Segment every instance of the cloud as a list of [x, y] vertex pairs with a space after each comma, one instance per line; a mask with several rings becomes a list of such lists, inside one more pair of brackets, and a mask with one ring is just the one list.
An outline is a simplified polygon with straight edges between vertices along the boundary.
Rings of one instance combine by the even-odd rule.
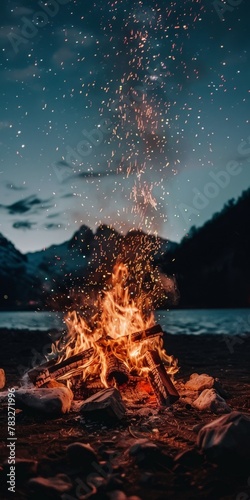
[[65, 225], [61, 223], [47, 223], [46, 225], [45, 223], [43, 227], [48, 230], [60, 230], [65, 228]]
[[71, 198], [74, 197], [74, 194], [72, 193], [67, 193], [63, 195], [60, 197], [63, 199]]
[[42, 200], [32, 195], [28, 197], [20, 200], [10, 205], [0, 205], [0, 208], [6, 210], [9, 215], [22, 214], [29, 212], [32, 213], [36, 213], [40, 210], [43, 210], [54, 206], [49, 204], [49, 200]]
[[13, 223], [12, 227], [15, 229], [27, 230], [31, 230], [36, 223], [35, 222], [27, 221], [17, 221]]
[[245, 152], [245, 155], [243, 151], [242, 154], [240, 154], [234, 157], [234, 161], [241, 163], [248, 162], [249, 164], [250, 160], [250, 156], [249, 149], [248, 147]]
[[97, 172], [82, 172], [76, 176], [76, 177], [80, 179], [95, 178], [107, 177], [111, 176], [115, 176], [120, 174], [123, 172], [119, 172], [114, 170], [109, 170], [111, 171]]
[[24, 81], [29, 80], [36, 77], [41, 73], [41, 69], [34, 65], [32, 65], [22, 68], [12, 68], [11, 71], [7, 70], [3, 72], [3, 74], [4, 78], [8, 81]]
[[55, 213], [53, 214], [54, 213], [50, 214], [46, 217], [49, 218], [54, 218], [62, 215], [60, 214], [62, 213]]
[[[37, 226], [37, 223], [29, 220], [16, 220], [12, 225], [13, 228], [19, 230], [32, 230], [34, 226]], [[61, 230], [65, 228], [66, 227], [64, 223], [58, 222], [48, 222], [46, 223], [41, 224], [43, 225], [39, 225], [39, 229], [54, 230]], [[54, 214], [55, 217], [60, 215], [62, 214]]]
[[76, 58], [76, 54], [69, 48], [62, 47], [59, 49], [53, 54], [52, 59], [56, 66], [60, 67], [65, 65], [66, 64], [70, 65], [71, 68], [71, 64]]
[[138, 172], [138, 167], [133, 165], [133, 167], [125, 165], [122, 160], [120, 162], [116, 162], [118, 166], [112, 170], [108, 170], [93, 172], [95, 171], [75, 171], [73, 167], [69, 163], [64, 160], [61, 160], [54, 164], [54, 169], [57, 176], [60, 181], [64, 183], [67, 181], [71, 181], [73, 177], [82, 180], [98, 178], [112, 177], [116, 176], [125, 175], [126, 177], [132, 173]]
[[13, 183], [9, 182], [7, 183], [6, 184], [6, 188], [11, 190], [18, 191], [22, 191], [27, 189], [26, 187], [22, 185], [20, 186], [14, 185]]

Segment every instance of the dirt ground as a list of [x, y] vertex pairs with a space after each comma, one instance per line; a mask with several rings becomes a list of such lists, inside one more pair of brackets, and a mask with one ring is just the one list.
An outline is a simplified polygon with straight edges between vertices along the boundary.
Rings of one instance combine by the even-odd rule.
[[[68, 475], [73, 483], [73, 487], [68, 499], [87, 498], [77, 487], [79, 479], [86, 481], [86, 472], [68, 463], [66, 456], [66, 446], [74, 442], [89, 443], [97, 454], [101, 470], [99, 475], [103, 477], [103, 484], [88, 497], [94, 500], [105, 500], [111, 498], [114, 490], [124, 491], [127, 496], [136, 495], [142, 500], [152, 500], [179, 499], [183, 500], [202, 499], [245, 500], [250, 499], [250, 465], [242, 461], [233, 462], [227, 459], [222, 463], [214, 463], [206, 456], [198, 452], [196, 445], [198, 431], [202, 426], [219, 417], [211, 412], [197, 411], [182, 398], [169, 408], [137, 406], [130, 408], [124, 421], [114, 424], [100, 423], [84, 421], [77, 412], [71, 412], [67, 415], [54, 419], [30, 414], [20, 411], [16, 414], [16, 457], [37, 460], [39, 464], [40, 476], [51, 477], [60, 472]], [[232, 409], [250, 415], [250, 336], [224, 337], [217, 335], [166, 335], [164, 341], [167, 352], [178, 358], [180, 369], [175, 378], [177, 387], [181, 388], [192, 372], [206, 373], [218, 379], [227, 397], [227, 403]], [[35, 358], [39, 364], [42, 360], [41, 355], [51, 339], [46, 332], [0, 330], [1, 343], [0, 366], [6, 371], [7, 388], [19, 384], [21, 372], [35, 364]], [[6, 468], [2, 467], [0, 471], [1, 483], [0, 498], [30, 499], [49, 498], [67, 498], [67, 495], [33, 493], [24, 480], [18, 482], [15, 493], [6, 494]], [[157, 453], [148, 454], [146, 461], [130, 455], [129, 449], [142, 438], [157, 444]], [[0, 461], [2, 465], [8, 456], [7, 443], [7, 409], [3, 406], [0, 410]], [[190, 453], [176, 459], [180, 453], [189, 450]]]

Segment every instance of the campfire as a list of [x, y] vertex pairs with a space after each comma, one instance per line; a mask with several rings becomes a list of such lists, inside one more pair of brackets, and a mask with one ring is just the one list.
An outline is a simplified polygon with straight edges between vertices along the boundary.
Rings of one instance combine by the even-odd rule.
[[[2, 393], [2, 401], [7, 410], [17, 409], [16, 419], [19, 450], [22, 445], [24, 459], [17, 458], [15, 467], [10, 469], [8, 458], [3, 464], [2, 471], [7, 472], [14, 485], [14, 469], [19, 482], [24, 477], [20, 487], [21, 496], [32, 498], [76, 498], [81, 490], [80, 498], [127, 498], [142, 498], [134, 495], [127, 496], [122, 490], [134, 493], [143, 491], [143, 498], [164, 497], [166, 491], [172, 491], [171, 498], [176, 498], [176, 484], [182, 485], [181, 497], [185, 498], [188, 486], [192, 497], [195, 483], [202, 492], [201, 472], [210, 499], [210, 486], [221, 472], [218, 466], [225, 463], [237, 471], [247, 460], [249, 449], [247, 438], [250, 421], [248, 416], [232, 410], [225, 399], [229, 396], [218, 379], [205, 373], [192, 373], [187, 381], [178, 379], [175, 386], [174, 376], [178, 369], [177, 360], [165, 351], [163, 329], [155, 320], [156, 299], [162, 289], [169, 296], [171, 289], [154, 266], [148, 267], [146, 259], [138, 264], [138, 259], [122, 260], [118, 258], [104, 286], [98, 288], [99, 297], [91, 307], [69, 312], [65, 319], [66, 331], [53, 342], [47, 362], [24, 373], [21, 388], [10, 387]], [[195, 365], [195, 356], [203, 356], [205, 361], [211, 357], [212, 367], [220, 348], [220, 340], [214, 355], [210, 337], [189, 336], [180, 344], [180, 337], [174, 335], [169, 342], [174, 342], [181, 358]], [[10, 455], [12, 461], [15, 444], [13, 417], [9, 417], [8, 424]], [[32, 460], [27, 459], [27, 442], [31, 444], [31, 436], [35, 444], [30, 453]], [[213, 413], [221, 417], [211, 423]], [[243, 392], [241, 409], [247, 401]], [[224, 354], [225, 368], [228, 361], [228, 355]], [[229, 491], [226, 484], [225, 495]]]
[[69, 313], [65, 319], [67, 330], [58, 341], [54, 342], [48, 362], [31, 370], [27, 374], [36, 387], [46, 387], [53, 380], [65, 383], [73, 392], [76, 398], [85, 399], [101, 390], [113, 387], [119, 388], [124, 400], [129, 399], [139, 399], [145, 401], [157, 402], [161, 405], [172, 403], [179, 397], [172, 380], [173, 375], [178, 371], [177, 361], [174, 357], [167, 354], [163, 346], [163, 332], [161, 326], [156, 324], [149, 292], [137, 295], [134, 288], [129, 281], [130, 277], [128, 267], [122, 263], [117, 263], [114, 267], [110, 282], [98, 303], [98, 312], [88, 321], [75, 311]]

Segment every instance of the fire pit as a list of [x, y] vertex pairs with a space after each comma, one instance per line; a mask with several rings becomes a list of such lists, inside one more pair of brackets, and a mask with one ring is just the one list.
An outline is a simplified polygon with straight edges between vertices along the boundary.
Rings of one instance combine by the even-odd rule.
[[[221, 348], [221, 340], [215, 335], [167, 335], [167, 347], [180, 356], [182, 371], [176, 382], [171, 379], [177, 370], [177, 361], [166, 353], [163, 347], [163, 333], [144, 301], [128, 293], [127, 284], [120, 273], [118, 282], [114, 273], [109, 287], [103, 294], [98, 315], [87, 320], [73, 311], [66, 319], [68, 330], [52, 347], [50, 358], [46, 363], [28, 371], [29, 385], [15, 388], [16, 428], [16, 498], [83, 498], [156, 500], [165, 497], [167, 490], [169, 499], [193, 497], [196, 489], [199, 498], [217, 498], [218, 487], [223, 497], [236, 498], [240, 491], [245, 493], [248, 475], [249, 451], [249, 410], [248, 355], [249, 339], [231, 356]], [[25, 346], [36, 346], [39, 351], [48, 340], [48, 333], [17, 332], [11, 350], [6, 350], [10, 336], [9, 330], [3, 337], [2, 350], [7, 383], [15, 385], [17, 379], [12, 378], [17, 366], [30, 352]], [[5, 444], [1, 450], [1, 498], [7, 498], [6, 476], [10, 473], [8, 450]], [[2, 442], [6, 441], [6, 415], [8, 400], [8, 390], [1, 393], [0, 425]], [[228, 370], [228, 361], [233, 364], [234, 370]], [[111, 305], [111, 314], [104, 308]], [[226, 393], [230, 389], [232, 396]]]

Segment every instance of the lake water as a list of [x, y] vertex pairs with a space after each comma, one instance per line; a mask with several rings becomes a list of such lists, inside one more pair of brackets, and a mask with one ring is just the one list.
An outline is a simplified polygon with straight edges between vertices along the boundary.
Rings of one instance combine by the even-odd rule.
[[[207, 310], [184, 310], [158, 311], [155, 313], [156, 321], [160, 323], [164, 331], [174, 334], [184, 333], [185, 334], [202, 334], [206, 333], [219, 334], [238, 335], [244, 333], [250, 333], [250, 309], [209, 309]], [[48, 330], [55, 329], [62, 330], [66, 327], [63, 322], [63, 314], [55, 312], [0, 312], [0, 328], [39, 330]]]

